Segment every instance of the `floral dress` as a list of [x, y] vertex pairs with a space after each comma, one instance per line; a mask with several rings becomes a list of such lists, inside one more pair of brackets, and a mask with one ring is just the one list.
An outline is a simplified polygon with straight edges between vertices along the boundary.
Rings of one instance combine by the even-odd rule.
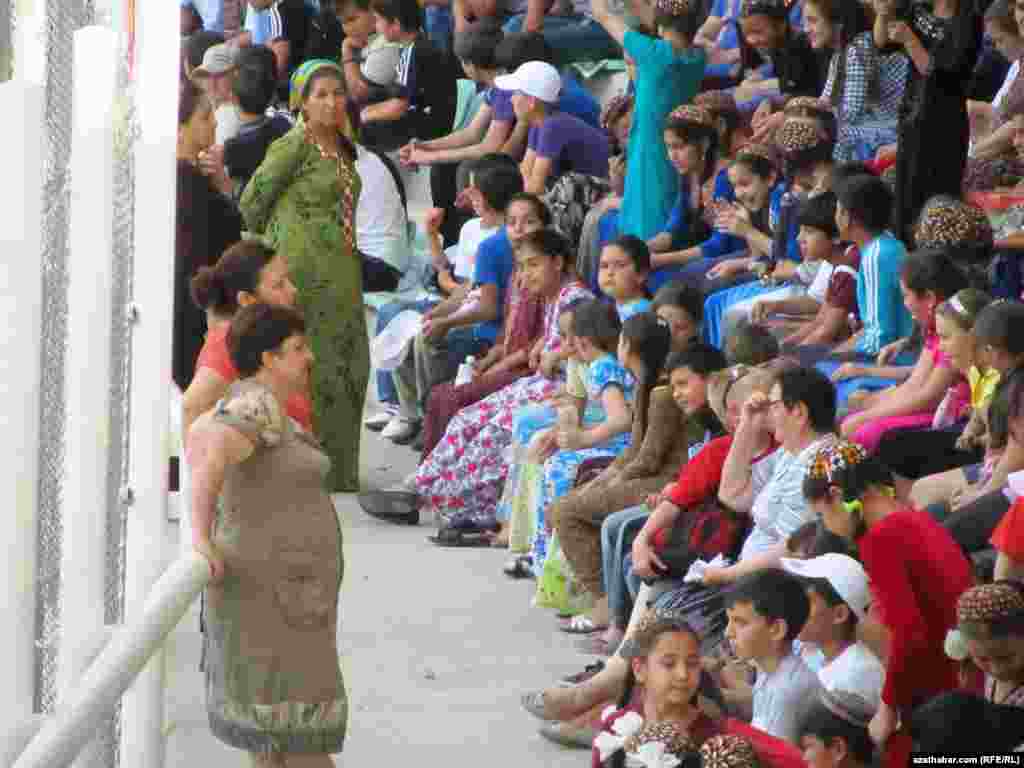
[[[561, 381], [548, 379], [539, 373], [519, 380], [458, 413], [450, 422], [444, 436], [434, 449], [421, 463], [416, 474], [416, 486], [425, 506], [432, 508], [446, 525], [457, 519], [484, 526], [493, 525], [496, 508], [509, 467], [503, 454], [512, 443], [514, 414], [522, 408], [547, 398], [557, 390]], [[545, 308], [544, 329], [544, 352], [557, 352], [562, 348], [557, 320], [562, 311], [583, 300], [594, 297], [579, 281], [571, 280], [563, 285], [556, 299]]]
[[[577, 471], [584, 462], [591, 459], [609, 457], [613, 458], [627, 448], [631, 442], [632, 432], [628, 430], [595, 447], [558, 451], [544, 463], [543, 478], [537, 498], [534, 517], [537, 522], [533, 547], [533, 565], [535, 572], [540, 573], [547, 554], [551, 532], [545, 521], [545, 511], [551, 503], [571, 491], [575, 483]], [[619, 363], [615, 356], [609, 353], [589, 364], [586, 379], [588, 407], [599, 403], [607, 387], [616, 386], [622, 390], [627, 403], [632, 403], [636, 383], [631, 373]], [[607, 416], [602, 403], [600, 422], [606, 421]]]
[[359, 450], [361, 419], [370, 370], [368, 339], [362, 293], [362, 266], [355, 240], [355, 210], [362, 185], [351, 156], [323, 151], [300, 124], [270, 146], [265, 158], [243, 193], [240, 206], [249, 231], [265, 236], [271, 246], [289, 259], [290, 276], [297, 288], [297, 305], [307, 321], [307, 334], [315, 359], [311, 379], [315, 431], [333, 463], [327, 486], [331, 492], [358, 490]]

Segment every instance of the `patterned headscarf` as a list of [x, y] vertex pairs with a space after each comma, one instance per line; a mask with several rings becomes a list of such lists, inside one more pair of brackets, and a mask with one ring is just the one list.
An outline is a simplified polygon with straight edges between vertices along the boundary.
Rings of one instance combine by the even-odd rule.
[[293, 111], [299, 110], [302, 105], [303, 92], [311, 76], [317, 71], [324, 68], [332, 68], [340, 80], [344, 84], [344, 72], [336, 62], [325, 59], [313, 59], [305, 62], [294, 72], [290, 80], [289, 99], [289, 108]]
[[758, 768], [759, 764], [756, 752], [751, 744], [746, 740], [736, 735], [730, 734], [719, 734], [708, 739], [701, 745], [699, 752], [701, 759], [702, 768]]
[[658, 14], [670, 16], [683, 16], [691, 11], [692, 6], [689, 0], [656, 0], [655, 5], [655, 9]]
[[666, 752], [677, 756], [696, 751], [696, 745], [690, 736], [682, 730], [678, 724], [668, 721], [662, 721], [645, 725], [635, 734], [626, 739], [624, 746], [626, 753], [635, 753], [645, 744], [655, 742], [663, 745]]
[[1015, 618], [1024, 619], [1024, 588], [1007, 582], [998, 582], [976, 586], [964, 592], [960, 597], [957, 604], [957, 623], [990, 623]]
[[833, 106], [829, 101], [817, 97], [805, 96], [798, 96], [790, 99], [786, 102], [783, 111], [785, 115], [793, 115], [805, 110], [813, 114], [833, 113]]
[[842, 690], [823, 690], [820, 695], [820, 700], [828, 711], [843, 721], [860, 728], [867, 728], [876, 711], [874, 706], [866, 699], [858, 694]]
[[802, 120], [791, 119], [784, 121], [775, 134], [775, 142], [778, 148], [785, 156], [812, 149], [827, 141], [827, 137], [816, 127], [810, 123]]
[[807, 478], [815, 480], [825, 480], [829, 486], [835, 485], [838, 474], [861, 463], [867, 458], [867, 454], [863, 447], [856, 443], [844, 440], [830, 441], [817, 452], [811, 462], [807, 472]]
[[693, 99], [693, 104], [706, 109], [714, 115], [720, 115], [724, 113], [732, 113], [739, 114], [739, 109], [735, 97], [731, 92], [724, 90], [709, 90], [695, 95]]
[[742, 17], [761, 15], [779, 19], [783, 19], [787, 18], [789, 11], [789, 5], [783, 0], [744, 0], [741, 12]]
[[623, 94], [618, 94], [610, 99], [603, 109], [600, 120], [601, 127], [607, 132], [611, 134], [613, 124], [628, 112], [633, 109], [634, 103], [633, 95]]
[[771, 164], [774, 169], [778, 170], [781, 162], [777, 148], [773, 145], [762, 143], [752, 142], [745, 145], [742, 149], [737, 152], [737, 159], [741, 159], [745, 156], [759, 157]]
[[933, 248], [956, 245], [991, 249], [994, 242], [994, 234], [991, 224], [983, 210], [978, 207], [948, 196], [934, 197], [925, 203], [918, 221], [914, 236], [916, 247], [921, 248]]
[[691, 104], [685, 104], [675, 108], [669, 115], [668, 122], [677, 121], [691, 123], [695, 125], [710, 129], [714, 129], [714, 118], [710, 111], [705, 108]]

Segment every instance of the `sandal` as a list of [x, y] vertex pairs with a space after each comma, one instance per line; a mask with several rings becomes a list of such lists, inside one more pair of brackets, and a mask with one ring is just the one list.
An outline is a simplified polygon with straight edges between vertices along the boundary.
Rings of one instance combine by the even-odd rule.
[[596, 625], [590, 617], [584, 614], [580, 614], [575, 616], [566, 624], [560, 627], [561, 631], [568, 634], [579, 635], [590, 635], [598, 631], [602, 631], [608, 628]]
[[508, 561], [503, 568], [504, 574], [514, 579], [532, 578], [534, 575], [532, 569], [533, 560], [531, 556], [527, 555], [523, 555], [512, 558]]
[[357, 495], [357, 501], [365, 513], [373, 517], [390, 522], [417, 525], [419, 521], [419, 508], [420, 498], [418, 494], [404, 491], [374, 491]]
[[614, 650], [604, 638], [594, 634], [583, 637], [576, 644], [577, 649], [585, 654], [605, 657], [609, 657], [613, 655]]
[[552, 721], [557, 720], [546, 710], [544, 694], [544, 691], [534, 691], [522, 695], [520, 700], [523, 707], [533, 716], [541, 720], [548, 721]]
[[436, 535], [427, 537], [428, 541], [440, 547], [447, 548], [476, 547], [476, 548], [489, 547], [489, 543], [485, 537], [479, 533], [462, 531], [448, 528], [444, 528], [439, 530]]
[[583, 671], [574, 674], [568, 675], [560, 679], [559, 684], [562, 687], [574, 687], [583, 684], [598, 674], [604, 669], [605, 663], [599, 660], [594, 663], [586, 666]]

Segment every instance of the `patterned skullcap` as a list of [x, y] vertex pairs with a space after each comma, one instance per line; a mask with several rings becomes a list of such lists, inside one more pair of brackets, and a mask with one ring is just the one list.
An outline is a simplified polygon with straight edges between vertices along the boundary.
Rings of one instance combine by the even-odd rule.
[[816, 480], [825, 480], [830, 486], [834, 484], [838, 473], [861, 463], [867, 458], [867, 454], [863, 447], [856, 443], [843, 440], [830, 442], [820, 449], [812, 459], [807, 474], [808, 478]]
[[875, 708], [867, 699], [856, 693], [837, 689], [835, 690], [823, 690], [820, 695], [821, 702], [829, 712], [844, 721], [854, 726], [866, 729], [876, 712]]
[[828, 140], [816, 126], [801, 120], [786, 120], [775, 133], [775, 142], [779, 150], [785, 155], [801, 152], [817, 147]]
[[994, 241], [994, 233], [990, 222], [982, 209], [949, 196], [938, 196], [925, 203], [918, 221], [914, 237], [917, 248], [932, 248], [955, 245], [991, 248]]
[[693, 101], [694, 105], [702, 107], [706, 109], [714, 115], [719, 115], [725, 113], [739, 113], [739, 109], [735, 97], [731, 92], [724, 90], [708, 90], [694, 96]]
[[1024, 618], [1024, 587], [1006, 582], [998, 582], [976, 586], [966, 591], [960, 596], [957, 606], [957, 623], [989, 623], [1016, 618]]
[[696, 751], [696, 745], [690, 736], [682, 730], [678, 724], [670, 721], [660, 721], [643, 726], [637, 733], [627, 738], [624, 744], [624, 749], [626, 753], [636, 752], [642, 745], [653, 742], [662, 744], [668, 753], [679, 755]]
[[655, 9], [657, 13], [670, 16], [683, 16], [690, 12], [692, 6], [689, 0], [656, 0]]
[[701, 746], [699, 751], [703, 768], [758, 768], [759, 763], [756, 752], [751, 744], [746, 740], [736, 735], [730, 734], [719, 734], [708, 739]]
[[787, 115], [795, 114], [803, 110], [814, 114], [829, 113], [833, 113], [833, 106], [829, 101], [817, 97], [805, 96], [798, 96], [790, 99], [786, 102], [783, 112]]
[[708, 109], [690, 104], [684, 104], [674, 109], [669, 115], [668, 121], [674, 121], [685, 122], [708, 128], [714, 128], [714, 117]]
[[622, 117], [632, 109], [634, 105], [634, 101], [633, 96], [625, 94], [618, 94], [610, 99], [603, 109], [600, 120], [601, 127], [607, 132], [611, 132], [613, 123]]
[[741, 14], [742, 18], [757, 15], [762, 15], [769, 16], [774, 18], [783, 19], [787, 17], [790, 9], [784, 0], [744, 0]]
[[777, 169], [780, 163], [780, 158], [776, 146], [763, 143], [750, 142], [737, 152], [737, 159], [741, 159], [745, 156], [759, 157], [767, 161]]

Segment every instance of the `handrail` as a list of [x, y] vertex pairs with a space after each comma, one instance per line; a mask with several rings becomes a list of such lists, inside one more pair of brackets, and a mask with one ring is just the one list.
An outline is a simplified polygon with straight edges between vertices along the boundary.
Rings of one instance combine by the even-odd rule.
[[99, 724], [113, 712], [117, 702], [149, 660], [163, 644], [167, 636], [181, 620], [199, 593], [209, 582], [212, 576], [208, 561], [200, 554], [194, 552], [183, 556], [173, 563], [152, 588], [141, 615], [136, 621], [119, 629], [54, 715], [34, 737], [12, 768], [50, 768], [68, 765], [94, 734]]

